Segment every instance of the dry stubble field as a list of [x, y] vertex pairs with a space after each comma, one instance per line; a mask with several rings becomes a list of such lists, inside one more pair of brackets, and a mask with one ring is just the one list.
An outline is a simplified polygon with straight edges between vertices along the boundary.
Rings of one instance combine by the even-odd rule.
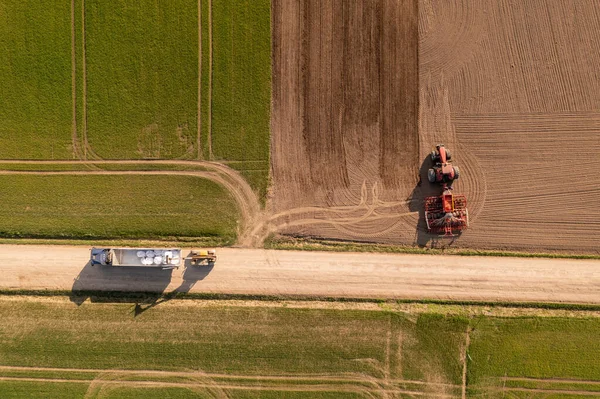
[[418, 188], [418, 170], [427, 171], [426, 156], [435, 144], [442, 141], [450, 148], [463, 173], [455, 188], [469, 197], [471, 228], [453, 244], [461, 247], [539, 251], [597, 252], [600, 210], [592, 205], [600, 190], [595, 182], [593, 165], [600, 147], [599, 77], [597, 73], [600, 4], [592, 0], [475, 1], [465, 0], [451, 2], [439, 0], [358, 2], [310, 0], [299, 6], [296, 1], [273, 1], [273, 91], [272, 128], [273, 206], [272, 229], [293, 234], [401, 244], [431, 244], [419, 223], [423, 197], [436, 191], [426, 184]]

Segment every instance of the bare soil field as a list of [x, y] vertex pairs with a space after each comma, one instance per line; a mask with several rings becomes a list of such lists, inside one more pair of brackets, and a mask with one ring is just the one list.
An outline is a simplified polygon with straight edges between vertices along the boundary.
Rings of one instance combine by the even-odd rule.
[[[453, 150], [455, 164], [461, 167], [461, 179], [456, 182], [454, 191], [468, 195], [471, 227], [453, 245], [462, 247], [548, 251], [597, 252], [600, 209], [591, 205], [600, 192], [594, 178], [594, 162], [600, 149], [600, 79], [597, 70], [600, 39], [600, 4], [594, 0], [460, 1], [425, 0], [398, 2], [343, 2], [307, 1], [302, 8], [294, 2], [281, 0], [273, 2], [273, 101], [272, 124], [273, 215], [270, 229], [286, 233], [368, 241], [429, 245], [435, 244], [420, 224], [423, 197], [438, 192], [426, 183], [427, 155], [438, 141]], [[418, 168], [425, 182], [417, 187]]]
[[303, 2], [275, 0], [272, 6], [273, 55], [272, 148], [273, 185], [271, 229], [344, 238], [385, 239], [382, 228], [397, 230], [399, 221], [414, 235], [415, 216], [403, 218], [397, 216], [410, 212], [407, 198], [415, 185], [419, 166], [417, 124], [418, 106], [417, 1], [379, 1], [359, 2], [312, 0]]

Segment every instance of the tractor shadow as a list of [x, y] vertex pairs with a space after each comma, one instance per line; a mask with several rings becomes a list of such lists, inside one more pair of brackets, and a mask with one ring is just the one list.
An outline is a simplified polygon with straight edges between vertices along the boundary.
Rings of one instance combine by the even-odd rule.
[[409, 210], [413, 212], [419, 212], [419, 218], [416, 228], [414, 244], [421, 248], [444, 248], [452, 245], [459, 235], [452, 237], [445, 237], [435, 234], [431, 234], [427, 232], [427, 228], [425, 220], [425, 198], [431, 196], [440, 196], [443, 190], [441, 185], [436, 183], [430, 183], [428, 180], [428, 170], [435, 165], [428, 154], [423, 161], [419, 170], [418, 181], [409, 198]]
[[130, 303], [134, 305], [133, 315], [137, 316], [152, 308], [177, 297], [181, 293], [188, 293], [198, 281], [205, 279], [215, 266], [192, 266], [187, 259], [183, 266], [182, 282], [180, 286], [169, 292], [165, 292], [171, 282], [174, 273], [173, 269], [164, 270], [159, 268], [145, 267], [134, 267], [92, 266], [90, 261], [86, 264], [74, 281], [71, 291], [70, 300], [78, 306], [87, 300], [93, 303]]
[[184, 266], [184, 271], [182, 277], [183, 280], [179, 287], [175, 288], [172, 292], [179, 293], [187, 293], [194, 287], [196, 283], [205, 279], [210, 273], [214, 269], [214, 264], [202, 265], [192, 265], [190, 259], [185, 259]]

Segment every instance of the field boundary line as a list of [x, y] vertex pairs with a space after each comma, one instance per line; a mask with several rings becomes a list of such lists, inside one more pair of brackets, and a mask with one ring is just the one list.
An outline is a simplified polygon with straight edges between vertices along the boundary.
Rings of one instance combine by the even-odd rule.
[[198, 89], [197, 93], [198, 97], [197, 108], [197, 157], [200, 161], [202, 158], [201, 131], [201, 117], [202, 95], [201, 91], [202, 85], [202, 21], [202, 0], [197, 0], [198, 6], [197, 15], [198, 21]]
[[76, 42], [75, 9], [75, 0], [71, 0], [71, 66], [72, 102], [72, 133], [73, 157], [81, 158], [79, 151], [79, 145], [77, 131], [77, 105], [76, 68]]
[[173, 382], [137, 380], [133, 381], [125, 380], [113, 380], [107, 379], [83, 380], [59, 378], [8, 377], [0, 377], [0, 381], [12, 381], [45, 382], [92, 384], [134, 386], [144, 387], [148, 386], [153, 387], [171, 387], [176, 388], [180, 387], [184, 388], [191, 387], [214, 388], [250, 391], [317, 392], [334, 392], [367, 393], [375, 392], [382, 393], [392, 393], [431, 397], [448, 398], [452, 398], [452, 395], [440, 394], [431, 394], [427, 392], [423, 392], [401, 389], [394, 389], [370, 388], [348, 385], [317, 384], [307, 385], [286, 385], [264, 386], [251, 385], [247, 386], [242, 385], [199, 382], [192, 381], [188, 382]]
[[467, 325], [465, 341], [465, 345], [463, 353], [461, 353], [462, 361], [463, 361], [462, 380], [461, 389], [462, 387], [461, 398], [466, 399], [467, 383], [467, 372], [468, 356], [469, 358], [468, 352], [470, 344], [470, 339], [471, 327]]
[[81, 137], [83, 149], [83, 157], [82, 159], [87, 161], [89, 156], [96, 159], [101, 159], [89, 145], [87, 132], [87, 123], [88, 119], [87, 114], [87, 71], [86, 38], [85, 11], [85, 0], [81, 0], [81, 4], [82, 46], [82, 118]]
[[81, 14], [82, 18], [81, 22], [82, 28], [82, 102], [83, 100], [82, 109], [82, 134], [84, 151], [83, 155], [83, 159], [86, 160], [87, 158], [87, 92], [87, 78], [86, 51], [85, 28], [85, 0], [81, 0], [82, 7]]
[[385, 383], [386, 382], [390, 381], [390, 373], [391, 351], [392, 325], [392, 320], [391, 322], [392, 317], [390, 314], [388, 317], [388, 327], [386, 332], [385, 353], [384, 376]]
[[213, 43], [212, 20], [212, 0], [208, 0], [208, 30], [209, 52], [208, 91], [208, 122], [207, 142], [209, 155], [209, 159], [213, 161], [212, 140], [212, 111], [213, 71]]
[[[142, 374], [172, 377], [200, 376], [211, 378], [251, 380], [294, 381], [318, 381], [346, 383], [351, 382], [376, 384], [382, 380], [378, 378], [365, 378], [361, 376], [325, 375], [268, 375], [248, 375], [213, 373], [207, 373], [199, 371], [179, 371], [132, 369], [93, 369], [71, 368], [43, 367], [13, 366], [0, 365], [0, 371], [24, 371], [84, 373], [112, 373], [130, 375], [137, 375]], [[460, 385], [414, 380], [392, 379], [388, 382], [399, 384], [404, 384], [441, 386], [458, 388]]]

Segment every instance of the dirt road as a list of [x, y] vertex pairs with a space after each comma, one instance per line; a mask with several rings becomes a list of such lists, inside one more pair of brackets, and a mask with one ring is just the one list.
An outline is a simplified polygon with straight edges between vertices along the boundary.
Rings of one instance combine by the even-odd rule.
[[0, 289], [34, 289], [148, 291], [157, 292], [168, 291], [246, 294], [291, 295], [381, 298], [420, 298], [495, 301], [538, 301], [592, 303], [600, 303], [600, 261], [584, 260], [534, 259], [448, 256], [305, 252], [250, 249], [220, 249], [218, 263], [213, 269], [198, 267], [166, 271], [143, 268], [92, 267], [88, 265], [89, 247], [2, 245], [0, 249]]

